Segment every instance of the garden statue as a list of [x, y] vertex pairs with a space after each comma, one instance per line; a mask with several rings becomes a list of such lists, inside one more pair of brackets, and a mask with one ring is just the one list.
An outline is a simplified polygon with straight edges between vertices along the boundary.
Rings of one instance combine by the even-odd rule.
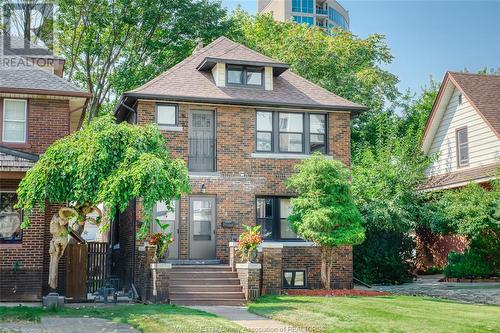
[[51, 220], [50, 225], [50, 233], [54, 236], [50, 242], [49, 252], [50, 256], [49, 275], [49, 284], [52, 289], [56, 289], [58, 282], [58, 265], [61, 258], [68, 243], [68, 231], [67, 227], [69, 220], [65, 213], [73, 209], [67, 208], [61, 208], [58, 214], [54, 214]]

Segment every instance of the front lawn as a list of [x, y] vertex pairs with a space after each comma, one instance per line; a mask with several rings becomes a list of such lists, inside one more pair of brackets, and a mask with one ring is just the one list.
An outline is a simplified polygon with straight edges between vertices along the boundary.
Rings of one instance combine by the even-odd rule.
[[212, 332], [247, 332], [243, 328], [227, 320], [212, 314], [188, 308], [170, 305], [120, 305], [101, 307], [87, 306], [83, 308], [76, 309], [67, 307], [56, 311], [47, 310], [40, 307], [0, 307], [0, 322], [5, 321], [16, 321], [20, 320], [35, 321], [39, 321], [42, 316], [81, 317], [85, 316], [108, 319], [114, 321], [131, 325], [146, 333]]
[[308, 329], [315, 332], [434, 332], [500, 332], [500, 307], [496, 306], [463, 304], [444, 300], [421, 297], [405, 296], [355, 297], [315, 297], [293, 296], [265, 296], [250, 304], [250, 312], [284, 322], [294, 326]]

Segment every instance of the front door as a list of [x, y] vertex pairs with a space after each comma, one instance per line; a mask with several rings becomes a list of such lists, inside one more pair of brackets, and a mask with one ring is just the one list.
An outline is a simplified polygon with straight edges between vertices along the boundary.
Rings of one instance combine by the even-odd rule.
[[171, 245], [169, 246], [167, 259], [178, 259], [179, 247], [179, 224], [178, 226], [179, 218], [179, 201], [175, 200], [173, 204], [174, 211], [169, 211], [165, 202], [159, 202], [155, 205], [154, 210], [154, 218], [159, 220], [162, 225], [166, 226], [165, 230], [161, 229], [156, 222], [153, 222], [152, 231], [153, 232], [172, 233], [173, 241]]
[[215, 198], [211, 197], [190, 197], [190, 248], [190, 259], [215, 259], [216, 255], [215, 228]]
[[189, 158], [188, 162], [190, 171], [201, 172], [210, 172], [215, 171], [215, 122], [214, 111], [204, 110], [194, 110], [190, 112], [189, 127]]

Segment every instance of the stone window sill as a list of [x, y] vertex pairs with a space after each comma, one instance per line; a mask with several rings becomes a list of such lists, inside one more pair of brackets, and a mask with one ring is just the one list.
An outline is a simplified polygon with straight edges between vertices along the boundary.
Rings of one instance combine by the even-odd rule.
[[3, 244], [0, 244], [0, 249], [21, 249], [22, 247], [22, 243], [7, 243]]
[[[298, 154], [278, 153], [262, 153], [258, 152], [260, 153], [252, 153], [251, 156], [252, 158], [269, 159], [306, 159], [312, 155], [304, 154]], [[333, 159], [333, 157], [329, 155], [324, 156], [328, 159]]]
[[158, 127], [160, 130], [169, 131], [177, 132], [181, 132], [183, 131], [183, 127], [179, 126], [163, 125], [158, 125]]

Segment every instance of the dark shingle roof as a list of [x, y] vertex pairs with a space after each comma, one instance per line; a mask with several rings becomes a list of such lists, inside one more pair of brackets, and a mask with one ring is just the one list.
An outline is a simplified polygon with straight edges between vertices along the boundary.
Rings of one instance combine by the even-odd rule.
[[274, 77], [273, 90], [230, 87], [220, 87], [216, 86], [210, 71], [201, 71], [196, 68], [207, 58], [212, 58], [274, 64], [278, 66], [286, 66], [286, 65], [252, 50], [225, 37], [221, 37], [195, 53], [159, 76], [140, 87], [124, 94], [124, 96], [139, 97], [161, 98], [185, 101], [195, 101], [212, 102], [243, 105], [254, 105], [281, 106], [352, 111], [364, 111], [365, 107], [342, 98], [311, 82], [287, 70], [280, 75]]
[[63, 95], [89, 97], [90, 94], [79, 88], [62, 78], [44, 69], [33, 64], [22, 56], [8, 55], [0, 55], [0, 92], [38, 93], [45, 94], [54, 93], [54, 95]]
[[428, 178], [427, 182], [422, 186], [422, 189], [427, 189], [427, 190], [443, 188], [450, 188], [464, 186], [464, 184], [475, 181], [484, 182], [488, 179], [496, 176], [497, 169], [500, 167], [500, 163], [494, 163], [487, 165], [481, 166], [464, 170], [461, 170], [445, 174], [432, 176]]
[[500, 135], [500, 75], [489, 75], [465, 73], [449, 72], [451, 79], [455, 82], [470, 101], [489, 124], [499, 137]]

